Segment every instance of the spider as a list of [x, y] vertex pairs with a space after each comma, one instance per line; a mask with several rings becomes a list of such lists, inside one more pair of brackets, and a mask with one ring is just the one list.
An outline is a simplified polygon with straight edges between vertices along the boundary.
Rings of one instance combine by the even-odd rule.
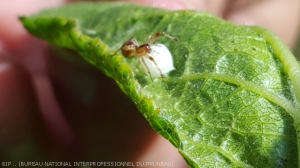
[[164, 36], [178, 42], [180, 41], [176, 38], [171, 36], [164, 32], [158, 32], [153, 35], [150, 35], [147, 42], [141, 45], [138, 44], [137, 40], [133, 37], [132, 37], [123, 44], [122, 47], [115, 52], [114, 55], [120, 50], [121, 50], [122, 54], [125, 58], [130, 58], [137, 57], [136, 64], [137, 69], [138, 67], [138, 60], [140, 60], [144, 66], [151, 78], [152, 80], [152, 75], [156, 77], [160, 75], [164, 80], [164, 75], [174, 69], [173, 64], [172, 56], [171, 56], [170, 52], [165, 45], [161, 44], [154, 44], [154, 43], [160, 35], [164, 35]]

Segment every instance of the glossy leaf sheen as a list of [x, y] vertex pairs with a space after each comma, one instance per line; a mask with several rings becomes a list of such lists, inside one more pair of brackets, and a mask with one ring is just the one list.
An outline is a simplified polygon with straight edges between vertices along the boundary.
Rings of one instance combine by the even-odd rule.
[[[255, 27], [238, 26], [221, 20], [206, 13], [189, 11], [166, 11], [149, 7], [143, 7], [119, 3], [104, 3], [100, 4], [86, 3], [81, 3], [44, 11], [37, 15], [21, 18], [24, 25], [32, 34], [60, 47], [69, 48], [77, 51], [89, 62], [97, 67], [107, 75], [115, 80], [120, 87], [134, 102], [153, 128], [172, 143], [179, 151], [191, 167], [297, 167], [297, 135], [299, 116], [299, 94], [300, 88], [299, 66], [295, 59], [281, 41], [269, 31]], [[121, 55], [111, 56], [114, 50], [118, 49], [125, 41], [134, 36], [140, 41], [145, 41], [149, 35], [160, 31], [164, 31], [180, 40], [180, 44], [165, 37], [159, 37], [159, 43], [165, 44], [172, 53], [175, 68], [164, 81], [159, 77], [152, 80], [135, 66], [135, 59], [125, 59]]]

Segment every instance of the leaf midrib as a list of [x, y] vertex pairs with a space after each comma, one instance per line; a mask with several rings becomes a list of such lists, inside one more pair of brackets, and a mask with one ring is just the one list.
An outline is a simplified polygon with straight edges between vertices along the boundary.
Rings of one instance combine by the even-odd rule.
[[290, 101], [283, 97], [279, 96], [275, 93], [267, 89], [260, 86], [244, 80], [235, 78], [235, 77], [223, 74], [211, 73], [199, 73], [197, 74], [192, 74], [186, 75], [185, 73], [182, 77], [182, 80], [190, 81], [193, 80], [207, 79], [209, 78], [221, 81], [226, 82], [239, 86], [260, 96], [276, 104], [287, 111], [290, 114], [297, 112], [297, 108], [293, 106], [290, 102]]

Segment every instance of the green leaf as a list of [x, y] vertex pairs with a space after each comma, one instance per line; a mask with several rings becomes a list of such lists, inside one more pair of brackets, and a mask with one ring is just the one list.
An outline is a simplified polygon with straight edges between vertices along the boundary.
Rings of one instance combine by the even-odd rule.
[[[155, 130], [171, 142], [179, 151], [191, 167], [297, 167], [298, 163], [297, 140], [297, 132], [299, 132], [300, 68], [298, 63], [284, 44], [273, 34], [267, 30], [256, 27], [239, 26], [224, 21], [206, 13], [190, 11], [167, 11], [150, 7], [144, 7], [120, 3], [80, 3], [44, 11], [37, 15], [20, 18], [29, 32], [59, 47], [72, 49], [80, 53], [82, 57], [102, 71], [108, 76], [114, 79], [119, 86], [136, 104], [138, 108]], [[179, 39], [179, 43], [164, 37], [160, 37], [159, 42], [165, 44], [171, 52], [176, 70], [170, 72], [166, 78], [151, 78], [135, 66], [135, 58], [127, 59], [119, 55], [112, 56], [113, 52], [121, 47], [123, 43], [133, 36], [140, 41], [146, 40], [149, 35], [159, 31], [163, 31]]]

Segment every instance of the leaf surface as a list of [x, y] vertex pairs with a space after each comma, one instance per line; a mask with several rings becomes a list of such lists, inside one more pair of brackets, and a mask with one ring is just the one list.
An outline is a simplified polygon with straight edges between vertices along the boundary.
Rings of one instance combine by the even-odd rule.
[[[191, 167], [298, 167], [297, 136], [299, 117], [300, 68], [298, 63], [281, 41], [269, 31], [256, 27], [239, 26], [226, 22], [206, 13], [190, 11], [169, 11], [153, 8], [120, 3], [79, 3], [54, 9], [46, 10], [36, 15], [20, 18], [29, 32], [59, 47], [73, 49], [82, 55], [84, 59], [98, 68], [108, 76], [114, 79], [119, 86], [136, 104], [138, 108], [155, 130], [171, 142], [179, 151]], [[175, 70], [169, 73], [165, 79], [159, 78], [152, 79], [135, 66], [135, 58], [127, 59], [119, 55], [111, 56], [113, 52], [121, 47], [123, 43], [133, 36], [140, 41], [146, 41], [149, 35], [159, 31], [163, 31], [179, 39], [179, 43], [164, 37], [159, 37], [159, 43], [165, 44], [173, 55]]]

